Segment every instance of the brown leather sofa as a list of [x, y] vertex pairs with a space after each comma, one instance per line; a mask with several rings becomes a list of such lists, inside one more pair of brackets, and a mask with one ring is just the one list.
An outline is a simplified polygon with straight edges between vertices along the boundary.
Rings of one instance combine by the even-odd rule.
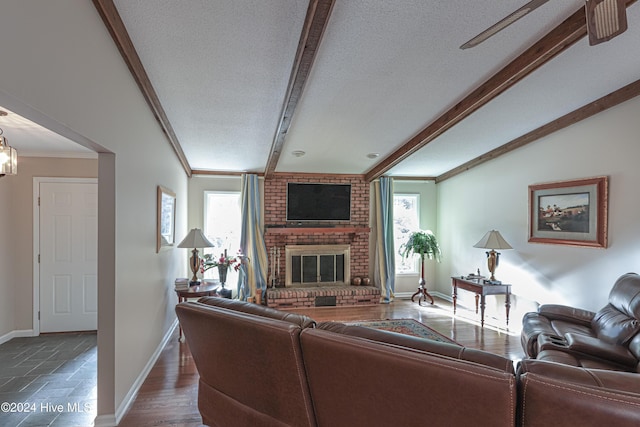
[[531, 427], [555, 425], [604, 426], [640, 426], [640, 321], [640, 275], [629, 273], [618, 278], [610, 292], [608, 304], [597, 313], [561, 305], [542, 305], [536, 313], [528, 313], [523, 317], [522, 346], [530, 359], [521, 361], [518, 366], [518, 424]]
[[439, 343], [394, 333], [332, 323], [315, 325], [311, 319], [257, 305], [217, 298], [205, 298], [198, 302], [178, 303], [176, 311], [200, 375], [198, 405], [205, 425], [230, 427], [237, 426], [384, 426], [461, 425], [514, 426], [517, 401], [515, 375], [512, 361], [500, 356], [451, 344]]
[[523, 318], [523, 327], [521, 337], [522, 345], [528, 357], [574, 366], [597, 369], [607, 369], [640, 373], [640, 275], [633, 273], [629, 273], [618, 278], [609, 294], [609, 303], [596, 313], [562, 305], [542, 305], [537, 312], [527, 313]]
[[248, 303], [218, 298], [204, 298], [197, 302], [181, 303], [175, 308], [200, 375], [198, 404], [204, 424], [211, 426], [278, 426], [371, 426], [528, 426], [640, 426], [640, 377], [633, 373], [575, 367], [542, 360], [524, 360], [518, 364], [518, 371], [514, 372], [512, 360], [483, 351], [389, 332], [331, 322], [316, 324], [311, 318]]

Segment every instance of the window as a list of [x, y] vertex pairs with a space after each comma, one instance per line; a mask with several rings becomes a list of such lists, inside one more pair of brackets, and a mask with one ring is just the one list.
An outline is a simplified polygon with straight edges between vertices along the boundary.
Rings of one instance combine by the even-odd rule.
[[417, 262], [413, 257], [409, 258], [403, 259], [399, 252], [401, 247], [408, 239], [410, 233], [419, 229], [419, 194], [410, 194], [394, 193], [394, 210], [393, 214], [394, 226], [394, 239], [396, 254], [396, 274], [418, 274], [418, 269]]
[[[214, 244], [214, 248], [205, 248], [204, 252], [213, 254], [217, 256], [226, 250], [229, 256], [236, 255], [240, 247], [241, 221], [240, 192], [205, 192], [204, 211], [204, 235]], [[210, 269], [205, 274], [205, 278], [217, 278], [217, 271]], [[231, 274], [233, 270], [228, 271]]]

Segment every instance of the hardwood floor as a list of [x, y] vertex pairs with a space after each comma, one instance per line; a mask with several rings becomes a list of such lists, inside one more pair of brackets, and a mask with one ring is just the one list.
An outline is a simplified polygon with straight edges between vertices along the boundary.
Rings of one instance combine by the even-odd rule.
[[199, 376], [186, 342], [178, 342], [178, 330], [174, 334], [144, 382], [131, 408], [119, 424], [120, 427], [169, 426], [197, 427], [202, 426], [200, 414], [197, 407], [197, 392]]
[[[480, 349], [505, 356], [516, 362], [525, 356], [520, 346], [519, 329], [520, 319], [511, 319], [512, 327], [508, 330], [504, 329], [504, 320], [496, 319], [485, 319], [485, 328], [480, 327], [478, 316], [473, 312], [458, 308], [457, 317], [453, 317], [451, 304], [444, 300], [436, 298], [435, 304], [421, 307], [407, 300], [397, 300], [391, 304], [362, 307], [325, 307], [294, 310], [303, 313], [319, 321], [343, 321], [412, 318], [423, 323], [464, 346]], [[163, 351], [161, 356], [145, 381], [129, 411], [119, 425], [126, 427], [159, 426], [173, 426], [198, 427], [202, 426], [197, 406], [197, 391], [198, 375], [186, 343], [178, 342], [178, 331]]]

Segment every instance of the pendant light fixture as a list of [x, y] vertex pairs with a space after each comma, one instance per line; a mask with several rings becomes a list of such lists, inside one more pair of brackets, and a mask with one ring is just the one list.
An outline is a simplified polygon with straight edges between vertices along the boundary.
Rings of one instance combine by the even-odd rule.
[[[6, 175], [17, 175], [17, 151], [13, 148], [8, 145], [7, 140], [3, 135], [3, 131], [0, 127], [0, 178]], [[0, 111], [0, 116], [6, 116], [8, 112]]]

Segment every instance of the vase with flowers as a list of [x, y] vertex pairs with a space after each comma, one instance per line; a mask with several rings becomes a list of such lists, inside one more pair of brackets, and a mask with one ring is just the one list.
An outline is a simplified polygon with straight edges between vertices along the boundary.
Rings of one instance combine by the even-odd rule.
[[226, 296], [232, 292], [225, 289], [225, 285], [227, 277], [227, 272], [232, 266], [236, 272], [239, 268], [242, 260], [242, 256], [231, 257], [227, 255], [227, 249], [217, 257], [212, 254], [205, 254], [201, 261], [201, 272], [203, 273], [208, 270], [215, 267], [217, 268], [222, 289], [219, 293], [223, 296]]

